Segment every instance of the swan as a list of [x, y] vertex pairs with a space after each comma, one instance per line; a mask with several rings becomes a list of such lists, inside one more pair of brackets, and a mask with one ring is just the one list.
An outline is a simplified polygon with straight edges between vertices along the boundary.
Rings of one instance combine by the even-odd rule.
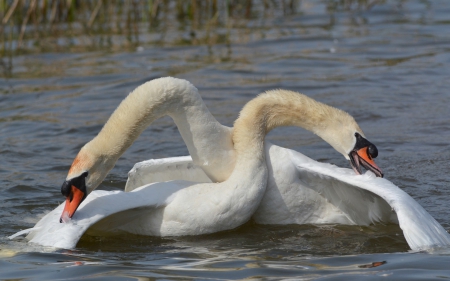
[[[265, 192], [268, 175], [264, 145], [265, 135], [277, 126], [298, 126], [314, 132], [345, 156], [363, 148], [370, 151], [369, 155], [376, 152], [376, 147], [362, 137], [362, 131], [352, 117], [345, 112], [318, 102], [298, 93], [282, 90], [265, 92], [247, 103], [235, 122], [231, 137], [236, 157], [234, 168], [227, 180], [217, 183], [198, 183], [180, 180], [150, 184], [136, 189], [131, 192], [96, 192], [94, 196], [89, 196], [104, 178], [123, 152], [128, 148], [146, 126], [154, 120], [158, 106], [148, 102], [150, 109], [146, 109], [142, 115], [137, 109], [131, 114], [123, 114], [129, 110], [128, 106], [139, 93], [130, 96], [121, 103], [97, 136], [83, 147], [75, 158], [61, 189], [67, 201], [41, 220], [29, 233], [27, 238], [42, 245], [74, 248], [74, 244], [89, 227], [91, 232], [105, 232], [124, 231], [144, 235], [171, 236], [205, 234], [235, 228], [248, 221], [256, 210]], [[54, 214], [63, 208], [59, 225]]]
[[[97, 137], [83, 147], [71, 167], [61, 191], [68, 197], [65, 207], [61, 205], [41, 220], [34, 228], [20, 232], [13, 236], [29, 233], [27, 239], [38, 244], [68, 248], [72, 248], [85, 231], [93, 233], [118, 229], [132, 217], [136, 223], [149, 212], [141, 210], [159, 210], [158, 227], [131, 230], [130, 224], [122, 230], [140, 234], [167, 235], [199, 234], [192, 229], [188, 231], [179, 227], [180, 233], [161, 228], [164, 206], [185, 189], [189, 190], [191, 183], [180, 181], [148, 185], [148, 183], [171, 180], [185, 180], [210, 182], [223, 180], [230, 176], [237, 163], [237, 152], [233, 148], [233, 130], [219, 124], [208, 111], [195, 87], [185, 80], [167, 77], [150, 81], [139, 87], [124, 100], [111, 117]], [[376, 222], [398, 222], [411, 249], [417, 249], [450, 244], [447, 232], [414, 200], [393, 184], [370, 173], [358, 176], [350, 170], [315, 161], [295, 151], [279, 147], [266, 142], [263, 149], [269, 172], [266, 190], [248, 202], [257, 202], [258, 196], [262, 196], [262, 201], [256, 205], [253, 217], [258, 223], [323, 223], [368, 224]], [[102, 180], [120, 156], [147, 125], [164, 114], [173, 117], [192, 156], [152, 160], [137, 164], [129, 174], [125, 192], [92, 191]], [[353, 119], [347, 113], [348, 119], [330, 118], [329, 131], [306, 124], [305, 128], [311, 130], [327, 141], [350, 161], [355, 172], [359, 175], [361, 164], [381, 177], [381, 172], [371, 158], [376, 156], [376, 147], [366, 140], [361, 130]], [[318, 121], [321, 110], [312, 105], [320, 104], [307, 97], [297, 93], [310, 107], [309, 118]], [[340, 126], [350, 126], [354, 132], [346, 141], [333, 139], [341, 134]], [[271, 96], [280, 98], [286, 91], [270, 91]], [[81, 207], [73, 221], [69, 221], [82, 201]], [[253, 214], [249, 212], [236, 225], [247, 220]], [[209, 231], [220, 231], [219, 223]], [[62, 224], [56, 223], [59, 217], [68, 223]], [[356, 153], [362, 149], [365, 154], [360, 158]], [[217, 196], [223, 197], [216, 187]], [[294, 113], [284, 120], [295, 117]], [[341, 112], [334, 109], [329, 112]]]
[[[381, 178], [382, 174], [379, 168], [372, 162], [366, 164], [363, 159], [359, 159], [356, 154], [345, 155], [356, 174], [350, 170], [315, 161], [296, 151], [284, 148], [265, 141], [265, 152], [269, 173], [266, 191], [260, 204], [251, 219], [261, 224], [333, 224], [366, 225], [378, 223], [392, 223], [399, 224], [410, 247], [416, 250], [425, 249], [434, 246], [450, 245], [449, 235], [433, 217], [409, 195], [389, 181]], [[195, 86], [184, 86], [189, 82], [179, 79], [167, 77], [151, 81], [137, 88], [154, 93], [162, 83], [179, 89], [191, 88], [187, 92], [179, 90], [178, 92], [191, 97], [190, 102], [177, 107], [175, 111], [169, 110], [186, 144], [191, 156], [172, 157], [161, 159], [152, 159], [137, 163], [129, 172], [125, 190], [130, 191], [149, 183], [179, 179], [206, 182], [220, 181], [226, 179], [234, 165], [235, 153], [230, 142], [232, 129], [217, 122], [204, 105]], [[380, 177], [373, 177], [368, 174], [361, 175], [361, 165]]]
[[[122, 154], [153, 121], [163, 116], [168, 115], [173, 118], [184, 140], [193, 159], [193, 163], [200, 167], [213, 182], [222, 182], [229, 178], [235, 167], [237, 155], [232, 139], [233, 130], [218, 123], [204, 104], [197, 90], [192, 84], [185, 80], [168, 77], [150, 81], [139, 87], [123, 100], [104, 126], [99, 134], [82, 148], [74, 160], [70, 168], [66, 179], [61, 188], [61, 192], [67, 198], [64, 213], [70, 218], [87, 195], [98, 186]], [[309, 122], [302, 127], [320, 136], [347, 159], [356, 173], [361, 174], [361, 165], [381, 177], [382, 173], [373, 160], [378, 154], [377, 147], [364, 138], [364, 134], [352, 117], [345, 122], [336, 117], [338, 111], [324, 111], [323, 106], [314, 106], [308, 112]], [[277, 158], [273, 155], [265, 153], [271, 161], [276, 161], [277, 165], [268, 165], [282, 170], [273, 173], [273, 175], [282, 177], [279, 181], [284, 181], [284, 186], [275, 181], [275, 186], [279, 186], [281, 193], [286, 192], [286, 178], [293, 176], [288, 167], [283, 167], [286, 162], [285, 157]], [[352, 137], [346, 141], [352, 144], [352, 150], [342, 150], [344, 143], [338, 143], [335, 139], [339, 134], [338, 130], [343, 126], [351, 125], [357, 127]], [[337, 222], [350, 224], [355, 223], [337, 209], [338, 214], [331, 215], [331, 220], [326, 214], [322, 215], [316, 213], [314, 217], [324, 217], [319, 221], [304, 221], [300, 223], [332, 223]], [[255, 214], [256, 221], [262, 223], [271, 223], [271, 217], [278, 214], [264, 213]], [[317, 198], [308, 198], [311, 202], [321, 198], [326, 207], [320, 206], [319, 211], [329, 212], [335, 205], [327, 203], [321, 196]], [[314, 127], [314, 123], [318, 123], [324, 118], [331, 124], [326, 130]], [[302, 99], [302, 104], [315, 105], [315, 101], [309, 97], [297, 93]], [[270, 210], [274, 204], [284, 203], [288, 200], [270, 200], [267, 204]], [[284, 119], [295, 118], [295, 114], [290, 112]], [[193, 180], [184, 178], [173, 178], [165, 180], [179, 179], [184, 180]], [[132, 190], [127, 184], [126, 191]], [[274, 93], [285, 92], [281, 90]]]

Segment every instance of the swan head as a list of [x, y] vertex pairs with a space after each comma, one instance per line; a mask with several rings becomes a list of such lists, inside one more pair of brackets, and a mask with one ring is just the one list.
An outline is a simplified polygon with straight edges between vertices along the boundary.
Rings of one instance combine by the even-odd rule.
[[329, 109], [329, 111], [323, 110], [328, 114], [325, 114], [324, 123], [316, 128], [315, 133], [322, 137], [326, 141], [336, 150], [342, 154], [349, 162], [356, 174], [360, 175], [362, 172], [361, 167], [371, 171], [378, 177], [383, 177], [383, 174], [381, 170], [376, 164], [374, 160], [378, 155], [378, 151], [375, 145], [366, 139], [364, 134], [352, 116], [342, 110], [336, 109]]
[[115, 161], [107, 161], [108, 157], [103, 157], [96, 154], [96, 151], [91, 148], [88, 144], [83, 147], [73, 162], [69, 171], [66, 179], [61, 187], [61, 193], [66, 197], [66, 201], [64, 209], [59, 222], [64, 222], [73, 216], [79, 206], [85, 199], [103, 180], [109, 171], [113, 168]]
[[372, 171], [377, 177], [383, 177], [383, 174], [381, 170], [375, 163], [373, 159], [378, 156], [378, 151], [375, 145], [370, 142], [366, 139], [359, 133], [355, 131], [354, 135], [355, 139], [355, 143], [352, 150], [349, 152], [348, 156], [351, 165], [353, 169], [357, 174], [361, 174], [361, 166], [368, 170]]
[[86, 183], [86, 179], [89, 173], [86, 171], [80, 175], [65, 181], [61, 188], [61, 193], [66, 197], [66, 201], [64, 209], [60, 219], [60, 222], [66, 221], [67, 219], [72, 217], [80, 204], [86, 198], [87, 194]]

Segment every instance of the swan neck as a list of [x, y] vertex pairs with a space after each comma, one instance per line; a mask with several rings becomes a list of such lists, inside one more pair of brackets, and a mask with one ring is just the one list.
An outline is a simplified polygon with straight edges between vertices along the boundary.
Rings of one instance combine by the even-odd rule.
[[183, 108], [190, 100], [183, 99], [184, 96], [188, 97], [191, 93], [197, 91], [195, 87], [187, 81], [173, 78], [160, 78], [148, 82], [138, 87], [124, 99], [110, 117], [98, 135], [91, 141], [93, 146], [100, 150], [102, 155], [112, 160], [117, 160], [132, 143], [137, 139], [144, 129], [157, 119], [168, 114], [176, 108]]
[[231, 140], [231, 129], [220, 124], [209, 111], [198, 92], [189, 103], [189, 105], [177, 110], [171, 110], [168, 114], [174, 121], [183, 139], [192, 158], [194, 164], [202, 168], [212, 181], [219, 182], [226, 180], [231, 173], [234, 167], [234, 160], [235, 158], [233, 144]]
[[[125, 98], [113, 113], [97, 136], [82, 149], [93, 159], [97, 159], [90, 162], [98, 161], [94, 165], [102, 166], [101, 173], [98, 177], [103, 179], [119, 158], [149, 125], [157, 119], [166, 115], [173, 118], [182, 136], [195, 163], [206, 168], [206, 172], [214, 180], [225, 180], [234, 168], [233, 147], [231, 140], [231, 130], [217, 122], [206, 107], [198, 91], [192, 84], [185, 80], [167, 77], [150, 81], [138, 87]], [[220, 168], [220, 163], [224, 163], [224, 159], [229, 162], [226, 169]]]
[[316, 101], [304, 95], [298, 93], [285, 90], [274, 90], [262, 94], [248, 103], [243, 109], [238, 120], [236, 120], [233, 139], [237, 153], [241, 154], [256, 153], [263, 144], [264, 136], [273, 129], [280, 126], [297, 126], [313, 132], [321, 137], [340, 152], [342, 152], [343, 142], [348, 141], [342, 138], [344, 127], [359, 128], [353, 118], [346, 113], [338, 109]]

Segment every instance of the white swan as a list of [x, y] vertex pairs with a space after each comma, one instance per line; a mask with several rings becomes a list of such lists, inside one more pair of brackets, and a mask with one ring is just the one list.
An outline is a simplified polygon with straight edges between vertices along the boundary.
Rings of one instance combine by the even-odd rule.
[[[112, 193], [107, 196], [94, 196], [76, 211], [85, 198], [98, 186], [123, 152], [155, 118], [161, 105], [152, 101], [142, 105], [143, 94], [138, 90], [133, 93], [119, 105], [99, 134], [82, 148], [72, 164], [67, 178], [62, 187], [62, 192], [67, 198], [61, 218], [65, 223], [55, 226], [54, 214], [50, 214], [42, 220], [28, 236], [31, 241], [46, 245], [69, 246], [67, 241], [74, 241], [72, 231], [78, 238], [86, 229], [86, 225], [91, 225], [92, 231], [125, 231], [138, 234], [168, 236], [205, 234], [234, 228], [248, 221], [258, 206], [264, 194], [267, 183], [268, 171], [265, 158], [264, 139], [267, 132], [278, 126], [299, 126], [314, 132], [325, 140], [345, 156], [360, 148], [362, 131], [351, 116], [342, 111], [317, 102], [303, 95], [288, 91], [279, 90], [263, 94], [249, 102], [242, 110], [240, 116], [236, 121], [232, 136], [236, 158], [234, 168], [229, 178], [222, 183], [205, 183], [201, 184], [184, 181], [173, 181], [152, 184], [128, 193]], [[115, 215], [104, 218], [106, 213]], [[366, 140], [366, 145], [373, 146]], [[74, 223], [69, 219], [74, 216]], [[62, 239], [60, 233], [65, 233]], [[376, 149], [371, 147], [372, 152]]]
[[[177, 125], [195, 164], [201, 167], [213, 182], [222, 182], [229, 178], [235, 166], [236, 153], [232, 143], [232, 129], [224, 126], [217, 122], [207, 109], [195, 87], [187, 81], [168, 77], [154, 80], [140, 86], [127, 97], [114, 112], [97, 137], [84, 146], [75, 159], [70, 169], [66, 180], [61, 189], [62, 193], [71, 200], [67, 202], [65, 212], [70, 218], [80, 203], [90, 192], [96, 188], [115, 164], [117, 160], [142, 132], [147, 127], [155, 120], [166, 115], [171, 116]], [[327, 223], [368, 224], [374, 221], [355, 221], [338, 209], [325, 198], [316, 192], [311, 193], [309, 189], [292, 187], [287, 180], [297, 180], [296, 172], [289, 165], [293, 163], [277, 152], [277, 155], [266, 154], [270, 160], [269, 166], [273, 171], [274, 183], [270, 178], [269, 185], [278, 192], [290, 197], [266, 198], [255, 216], [256, 221], [262, 223]], [[366, 140], [353, 118], [350, 118], [358, 129], [352, 137], [352, 150], [344, 151], [342, 143], [336, 143], [339, 127], [349, 125], [332, 116], [325, 116], [321, 107], [313, 108], [308, 111], [309, 123], [305, 123], [305, 128], [317, 134], [324, 128], [313, 128], [314, 122], [319, 124], [320, 118], [327, 118], [331, 124], [326, 131], [321, 132], [323, 138], [350, 161], [354, 170], [360, 174], [360, 164], [381, 176], [381, 171], [371, 158], [377, 156], [377, 148]], [[286, 204], [288, 212], [299, 206], [303, 209], [292, 218], [280, 218], [280, 210], [272, 210], [274, 205]], [[84, 187], [84, 174], [89, 166], [93, 167], [89, 173]], [[313, 205], [307, 202], [295, 203], [306, 196], [308, 202], [318, 202]], [[315, 101], [301, 94], [307, 104]], [[166, 179], [171, 180], [177, 179], [192, 180], [181, 177]], [[286, 119], [295, 117], [293, 112]], [[127, 184], [126, 191], [132, 190]], [[312, 215], [303, 212], [312, 211]], [[290, 195], [298, 195], [294, 199]], [[305, 221], [306, 217], [313, 218]]]
[[[331, 223], [365, 225], [379, 222], [386, 223], [399, 223], [410, 247], [417, 250], [437, 246], [450, 245], [450, 239], [447, 233], [414, 199], [387, 180], [368, 176], [357, 176], [349, 171], [329, 164], [317, 162], [295, 151], [277, 146], [266, 141], [265, 145], [266, 157], [269, 170], [269, 179], [265, 194], [253, 218], [259, 224], [322, 224]], [[235, 156], [231, 143], [231, 129], [218, 123], [204, 105], [195, 87], [186, 85], [186, 81], [173, 78], [161, 78], [142, 85], [136, 91], [146, 91], [150, 94], [166, 96], [163, 91], [157, 91], [166, 87], [180, 89], [176, 92], [183, 96], [190, 95], [190, 101], [181, 105], [176, 102], [170, 102], [172, 108], [167, 111], [174, 120], [187, 146], [191, 156], [147, 160], [136, 164], [130, 172], [125, 191], [131, 191], [138, 187], [150, 183], [178, 179], [209, 182], [223, 180], [229, 175], [234, 163]], [[358, 158], [353, 158], [352, 167], [356, 172], [360, 173]], [[377, 174], [380, 169], [366, 165], [365, 166]]]
[[[347, 169], [341, 169], [331, 165], [316, 162], [294, 151], [268, 144], [266, 148], [269, 170], [269, 184], [263, 200], [254, 216], [260, 222], [282, 223], [297, 222], [323, 223], [332, 222], [352, 224], [367, 224], [378, 221], [397, 221], [397, 216], [411, 249], [421, 249], [436, 245], [448, 245], [450, 240], [440, 225], [408, 195], [387, 181], [370, 175], [356, 176]], [[236, 154], [232, 148], [231, 129], [220, 125], [211, 115], [204, 105], [196, 89], [187, 81], [171, 78], [162, 78], [147, 83], [137, 88], [119, 107], [97, 137], [82, 149], [73, 164], [61, 191], [76, 199], [79, 188], [87, 190], [79, 197], [80, 201], [98, 185], [118, 158], [144, 128], [155, 119], [163, 115], [170, 115], [175, 120], [195, 162], [200, 163], [211, 178], [219, 179], [227, 177], [234, 166]], [[138, 189], [131, 193], [95, 191], [83, 202], [74, 222], [63, 224], [55, 223], [62, 210], [62, 205], [42, 219], [31, 231], [28, 238], [39, 244], [70, 248], [75, 246], [82, 233], [91, 226], [90, 232], [118, 230], [124, 221], [129, 222], [131, 213], [135, 223], [147, 214], [138, 208], [154, 209], [165, 206], [187, 184], [180, 182], [158, 184]], [[140, 180], [149, 181], [174, 179], [207, 180], [207, 176], [199, 169], [194, 166], [188, 157], [152, 161], [136, 166], [127, 184], [129, 190]], [[307, 127], [320, 135], [345, 156], [365, 141], [359, 128], [350, 116], [347, 120], [331, 119], [330, 130]], [[124, 230], [143, 234], [166, 235], [189, 234], [185, 229], [178, 233], [169, 231], [165, 232], [152, 231], [145, 227], [134, 230], [127, 225]], [[353, 133], [347, 141], [339, 143], [334, 137], [339, 135], [341, 124], [352, 127]], [[69, 199], [65, 212], [71, 217], [78, 204], [72, 204]], [[425, 227], [413, 221], [419, 217], [425, 217]], [[140, 177], [141, 172], [152, 171], [149, 178]], [[209, 230], [216, 231], [221, 229], [219, 223]], [[91, 167], [87, 178], [85, 172], [87, 165]], [[319, 116], [313, 111], [309, 111], [310, 117]], [[128, 123], [136, 125], [123, 128]], [[297, 94], [307, 101], [311, 99]], [[216, 193], [221, 198], [223, 193]], [[104, 218], [100, 223], [93, 224]], [[70, 194], [73, 189], [75, 194]]]

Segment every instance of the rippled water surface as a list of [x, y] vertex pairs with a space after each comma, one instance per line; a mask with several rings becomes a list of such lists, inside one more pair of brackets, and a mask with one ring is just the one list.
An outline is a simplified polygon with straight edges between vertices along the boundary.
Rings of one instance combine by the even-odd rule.
[[[429, 253], [411, 253], [399, 227], [394, 225], [356, 226], [314, 226], [310, 225], [264, 226], [250, 222], [236, 230], [198, 237], [161, 238], [126, 235], [107, 238], [84, 236], [75, 250], [52, 250], [30, 245], [22, 239], [11, 241], [6, 238], [19, 230], [31, 227], [46, 213], [63, 201], [60, 188], [74, 157], [83, 144], [95, 136], [120, 101], [137, 86], [154, 78], [170, 75], [189, 80], [198, 88], [209, 109], [221, 123], [231, 126], [244, 103], [263, 91], [276, 88], [292, 89], [347, 111], [354, 116], [366, 134], [380, 151], [377, 163], [384, 171], [386, 177], [407, 192], [446, 228], [450, 230], [450, 143], [449, 83], [450, 73], [450, 1], [383, 1], [372, 6], [352, 5], [348, 10], [337, 2], [302, 1], [291, 13], [274, 13], [266, 17], [255, 16], [229, 28], [217, 30], [217, 34], [225, 34], [226, 40], [205, 44], [194, 41], [192, 32], [170, 27], [162, 44], [157, 32], [143, 36], [142, 44], [132, 48], [103, 49], [31, 53], [12, 57], [12, 72], [4, 71], [0, 83], [0, 278], [40, 280], [65, 279], [119, 280], [188, 279], [287, 279], [291, 278], [347, 280], [378, 280], [383, 277], [407, 280], [450, 278], [450, 256], [446, 250]], [[135, 163], [142, 160], [189, 154], [171, 118], [162, 118], [149, 127], [123, 156], [99, 188], [111, 190], [124, 188], [128, 172]], [[279, 128], [266, 137], [277, 144], [298, 150], [312, 158], [348, 168], [348, 161], [311, 133], [295, 128]], [[371, 268], [360, 267], [378, 261], [387, 261], [382, 266]]]

